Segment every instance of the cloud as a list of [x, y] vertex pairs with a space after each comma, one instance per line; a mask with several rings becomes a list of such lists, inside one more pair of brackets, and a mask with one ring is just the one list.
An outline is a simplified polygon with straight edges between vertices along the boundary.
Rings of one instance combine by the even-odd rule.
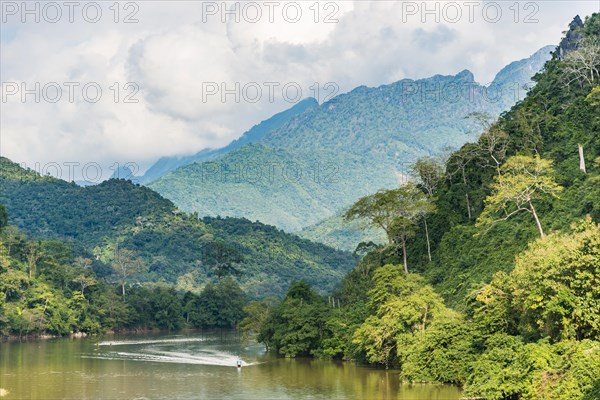
[[[19, 92], [1, 103], [0, 153], [25, 164], [75, 161], [83, 163], [93, 161], [109, 166], [117, 162], [136, 162], [143, 170], [161, 156], [192, 153], [204, 148], [224, 145], [258, 122], [292, 105], [291, 99], [299, 87], [303, 97], [316, 96], [321, 100], [329, 93], [323, 86], [333, 81], [342, 93], [360, 85], [377, 86], [405, 78], [422, 78], [437, 74], [454, 74], [469, 68], [479, 82], [487, 83], [509, 62], [526, 57], [545, 45], [557, 43], [575, 13], [586, 15], [598, 10], [598, 2], [540, 2], [527, 9], [522, 2], [518, 13], [508, 8], [513, 4], [502, 2], [502, 16], [497, 22], [491, 22], [493, 2], [482, 2], [470, 22], [463, 2], [428, 2], [434, 13], [411, 9], [411, 4], [420, 8], [423, 2], [320, 2], [316, 8], [313, 2], [296, 2], [302, 8], [298, 21], [291, 22], [298, 7], [281, 1], [270, 17], [265, 2], [253, 2], [260, 8], [261, 17], [255, 22], [257, 14], [242, 2], [227, 2], [228, 11], [237, 9], [239, 22], [224, 10], [207, 13], [211, 6], [221, 7], [222, 2], [135, 2], [138, 9], [125, 9], [122, 2], [117, 24], [109, 3], [102, 3], [102, 19], [94, 24], [86, 22], [76, 11], [73, 24], [63, 19], [58, 23], [21, 21], [20, 15], [3, 15], [8, 21], [1, 26], [0, 77], [4, 86], [24, 83], [28, 89], [54, 82], [63, 88], [63, 98], [54, 104], [43, 99], [37, 104], [30, 93], [23, 103]], [[81, 88], [86, 84], [95, 83], [103, 90], [99, 102], [87, 102]], [[451, 3], [462, 5], [462, 17], [457, 22], [448, 22]], [[67, 101], [65, 82], [79, 82], [74, 102]], [[126, 24], [122, 20], [133, 11], [138, 23]], [[124, 102], [128, 94], [136, 103]]]
[[457, 39], [457, 33], [448, 27], [441, 25], [435, 27], [432, 31], [427, 31], [422, 28], [417, 28], [413, 33], [413, 40], [419, 47], [427, 51], [435, 51], [447, 46], [453, 41]]

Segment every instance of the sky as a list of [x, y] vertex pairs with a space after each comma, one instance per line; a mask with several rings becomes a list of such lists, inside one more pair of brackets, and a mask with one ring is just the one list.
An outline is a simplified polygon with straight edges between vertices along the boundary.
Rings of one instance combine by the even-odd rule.
[[556, 45], [573, 17], [600, 11], [600, 0], [580, 1], [295, 1], [109, 1], [0, 1], [0, 44], [0, 154], [44, 174], [48, 173], [66, 180], [81, 179], [96, 181], [109, 177], [117, 166], [127, 165], [139, 175], [161, 156], [188, 155], [205, 148], [224, 146], [257, 123], [309, 96], [322, 102], [361, 85], [374, 87], [407, 78], [418, 79], [438, 74], [453, 75], [465, 69], [472, 71], [477, 81], [487, 85], [506, 64], [527, 57], [545, 45]]

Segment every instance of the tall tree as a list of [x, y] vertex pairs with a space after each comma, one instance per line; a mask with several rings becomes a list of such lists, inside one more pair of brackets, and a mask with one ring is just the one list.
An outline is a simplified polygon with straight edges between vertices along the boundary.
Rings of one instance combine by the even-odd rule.
[[37, 263], [42, 256], [41, 247], [41, 243], [36, 241], [32, 241], [27, 243], [26, 250], [26, 256], [28, 268], [29, 277], [34, 278], [37, 267]]
[[399, 217], [394, 220], [392, 225], [392, 229], [393, 241], [402, 248], [403, 258], [404, 272], [408, 274], [407, 250], [406, 247], [407, 241], [414, 236], [416, 232], [415, 225], [415, 221], [413, 218], [405, 217]]
[[469, 194], [469, 186], [466, 172], [467, 168], [477, 156], [479, 152], [479, 147], [475, 144], [467, 144], [452, 155], [447, 162], [448, 177], [452, 178], [456, 175], [460, 174], [464, 187], [467, 209], [467, 214], [469, 221], [472, 217], [472, 211], [471, 200]]
[[[505, 220], [522, 211], [532, 213], [541, 237], [545, 236], [539, 217], [533, 202], [544, 197], [556, 197], [563, 188], [557, 184], [552, 176], [553, 170], [551, 160], [541, 159], [538, 155], [534, 157], [524, 156], [512, 156], [501, 168], [501, 174], [495, 177], [491, 195], [485, 199], [485, 207], [477, 222], [479, 226], [493, 223], [500, 220]], [[494, 221], [494, 216], [499, 213], [503, 213], [504, 217]]]
[[[420, 185], [426, 193], [430, 201], [443, 179], [444, 175], [444, 167], [434, 159], [430, 157], [422, 157], [415, 162], [411, 167], [411, 172], [419, 181]], [[429, 233], [427, 222], [427, 214], [434, 212], [435, 210], [432, 203], [427, 207], [423, 207], [420, 213], [424, 223], [429, 262], [432, 261]]]
[[92, 270], [91, 271], [92, 260], [84, 257], [76, 257], [73, 263], [74, 273], [73, 280], [80, 288], [81, 294], [85, 297], [84, 292], [86, 288], [97, 284], [98, 282]]
[[373, 226], [382, 228], [386, 233], [388, 240], [388, 245], [398, 245], [402, 246], [405, 270], [408, 271], [406, 248], [406, 242], [414, 233], [414, 227], [416, 220], [422, 216], [429, 205], [428, 200], [424, 193], [413, 184], [409, 183], [397, 189], [384, 190], [362, 198], [352, 205], [343, 217], [347, 220], [352, 220], [358, 218], [364, 218]]
[[144, 263], [137, 255], [134, 251], [127, 249], [123, 249], [117, 248], [114, 253], [114, 257], [111, 263], [111, 267], [118, 280], [122, 290], [122, 296], [125, 297], [125, 288], [127, 281], [131, 276], [144, 270]]
[[430, 198], [432, 197], [443, 180], [444, 174], [444, 167], [432, 157], [421, 157], [410, 167], [411, 175], [418, 179], [420, 185]]

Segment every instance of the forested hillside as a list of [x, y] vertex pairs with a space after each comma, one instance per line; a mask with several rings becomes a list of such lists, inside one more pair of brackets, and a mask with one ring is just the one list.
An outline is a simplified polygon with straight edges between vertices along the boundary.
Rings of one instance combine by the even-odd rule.
[[121, 274], [143, 266], [130, 251], [123, 251], [109, 266], [79, 247], [56, 240], [42, 239], [29, 239], [15, 227], [7, 225], [8, 217], [4, 207], [0, 205], [0, 337], [15, 336], [20, 338], [32, 335], [67, 335], [75, 333], [90, 334], [103, 333], [109, 330], [179, 329], [184, 327], [221, 328], [233, 328], [244, 315], [242, 308], [249, 298], [230, 276], [213, 283], [208, 283], [201, 291], [184, 293], [167, 284], [127, 285], [126, 279], [130, 276]]
[[273, 227], [242, 219], [198, 218], [197, 214], [186, 214], [180, 211], [170, 202], [148, 188], [123, 180], [110, 180], [98, 185], [85, 188], [50, 177], [41, 177], [32, 171], [24, 169], [3, 157], [0, 161], [0, 203], [6, 206], [11, 224], [33, 238], [50, 238], [64, 241], [91, 254], [105, 265], [112, 265], [121, 252], [130, 251], [143, 262], [140, 268], [128, 279], [128, 283], [143, 282], [162, 282], [176, 285], [180, 289], [197, 291], [217, 275], [220, 268], [236, 269], [235, 277], [252, 298], [270, 294], [281, 295], [289, 283], [298, 279], [309, 281], [323, 291], [330, 290], [355, 263], [353, 256], [285, 233]]
[[[412, 382], [443, 382], [463, 385], [466, 398], [559, 400], [566, 399], [592, 400], [600, 398], [600, 189], [600, 14], [593, 14], [571, 37], [578, 38], [576, 43], [563, 43], [536, 79], [537, 84], [522, 101], [494, 122], [479, 115], [483, 132], [478, 140], [453, 153], [444, 165], [436, 165], [435, 160], [423, 159], [413, 168], [420, 176], [419, 184], [376, 192], [357, 200], [344, 215], [345, 220], [363, 219], [386, 234], [386, 244], [362, 243], [357, 250], [363, 257], [357, 268], [346, 276], [341, 288], [325, 299], [303, 282], [293, 284], [280, 304], [254, 303], [246, 308], [250, 316], [241, 323], [245, 331], [282, 355], [290, 357], [301, 355], [347, 359], [399, 370], [401, 380]], [[249, 323], [258, 310], [267, 315], [259, 325]]]

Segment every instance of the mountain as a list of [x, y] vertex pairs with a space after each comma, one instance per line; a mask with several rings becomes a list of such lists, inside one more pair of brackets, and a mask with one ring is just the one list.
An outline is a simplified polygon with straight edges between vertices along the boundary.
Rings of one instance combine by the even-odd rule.
[[[529, 57], [529, 58], [517, 61], [511, 63], [498, 72], [493, 81], [491, 87], [506, 87], [510, 88], [513, 85], [514, 90], [523, 90], [523, 87], [517, 88], [515, 83], [532, 83], [532, 77], [539, 72], [541, 68], [550, 58], [549, 54], [556, 50], [556, 46], [549, 45], [542, 48]], [[511, 103], [508, 108], [512, 107]]]
[[299, 102], [289, 109], [279, 113], [260, 123], [254, 126], [248, 131], [225, 147], [217, 149], [204, 149], [197, 153], [189, 156], [175, 157], [162, 157], [146, 171], [144, 175], [139, 179], [140, 183], [149, 183], [174, 170], [182, 166], [188, 165], [197, 162], [209, 161], [224, 155], [247, 144], [256, 142], [263, 138], [267, 133], [282, 126], [296, 116], [318, 105], [317, 101], [313, 98], [308, 98]]
[[475, 83], [472, 72], [465, 70], [454, 76], [436, 76], [416, 81], [408, 79], [374, 88], [362, 86], [318, 106], [313, 105], [280, 126], [267, 132], [258, 140], [211, 161], [183, 166], [147, 185], [170, 199], [183, 210], [197, 212], [201, 215], [244, 217], [277, 226], [287, 231], [297, 231], [335, 215], [360, 197], [383, 188], [390, 188], [405, 182], [408, 168], [418, 158], [425, 155], [437, 155], [474, 139], [481, 127], [466, 116], [474, 112], [487, 112], [493, 119], [526, 95], [524, 90], [519, 90], [550, 57], [550, 47], [545, 47], [529, 58], [510, 65], [503, 69], [489, 87]]
[[110, 179], [121, 179], [128, 180], [134, 183], [139, 183], [140, 178], [139, 176], [135, 176], [133, 171], [126, 165], [122, 165], [124, 166], [119, 166], [113, 173]]
[[109, 266], [117, 248], [135, 251], [144, 261], [148, 270], [135, 278], [140, 281], [163, 282], [177, 285], [181, 289], [196, 290], [214, 278], [213, 260], [209, 260], [209, 249], [216, 244], [222, 245], [241, 259], [238, 267], [243, 273], [237, 280], [251, 297], [263, 297], [270, 294], [280, 295], [293, 280], [305, 280], [325, 291], [330, 290], [339, 282], [343, 274], [354, 267], [355, 259], [350, 253], [342, 252], [286, 233], [273, 227], [244, 219], [226, 218], [210, 218], [198, 219], [198, 215], [181, 213], [171, 202], [152, 190], [123, 179], [112, 179], [95, 186], [83, 187], [28, 170], [2, 157], [0, 161], [0, 203], [6, 206], [11, 223], [32, 237], [59, 239], [81, 247]]

